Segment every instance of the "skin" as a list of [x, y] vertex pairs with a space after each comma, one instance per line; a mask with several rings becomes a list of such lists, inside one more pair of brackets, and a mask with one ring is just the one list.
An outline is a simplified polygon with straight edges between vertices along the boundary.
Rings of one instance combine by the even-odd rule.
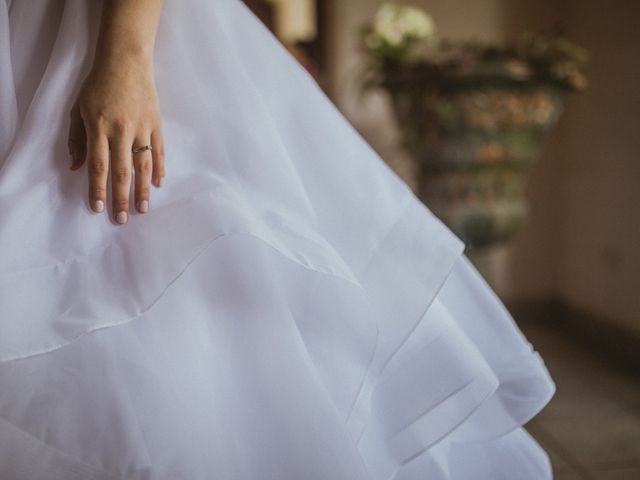
[[[165, 175], [164, 147], [160, 109], [154, 78], [153, 49], [163, 0], [105, 0], [93, 65], [83, 84], [70, 113], [71, 118], [68, 142], [72, 171], [87, 163], [89, 204], [95, 213], [107, 212], [107, 179], [111, 178], [111, 216], [118, 225], [127, 223], [129, 216], [130, 192], [133, 183], [135, 209], [140, 213], [146, 213], [149, 209], [151, 186], [161, 187]], [[132, 149], [151, 144], [152, 149], [132, 154]]]

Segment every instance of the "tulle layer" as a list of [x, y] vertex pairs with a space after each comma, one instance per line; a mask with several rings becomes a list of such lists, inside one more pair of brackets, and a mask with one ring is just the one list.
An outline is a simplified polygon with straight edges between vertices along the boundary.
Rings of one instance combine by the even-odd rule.
[[554, 388], [542, 361], [519, 331], [507, 311], [464, 256], [462, 242], [447, 229], [351, 128], [307, 75], [238, 0], [194, 1], [187, 10], [178, 0], [165, 0], [155, 51], [156, 78], [163, 116], [167, 170], [166, 186], [152, 192], [150, 213], [132, 216], [124, 228], [86, 206], [86, 179], [66, 170], [68, 112], [92, 60], [101, 3], [70, 0], [36, 2], [0, 0], [0, 107], [4, 116], [0, 129], [0, 384], [0, 477], [15, 479], [295, 479], [550, 479], [547, 456], [521, 426], [547, 403]]
[[[339, 276], [306, 268], [254, 236], [241, 233], [222, 236], [211, 242], [153, 305], [133, 321], [86, 335], [48, 354], [0, 363], [0, 385], [12, 385], [0, 395], [0, 464], [16, 480], [39, 477], [33, 472], [48, 471], [47, 478], [146, 478], [161, 479], [256, 478], [379, 479], [402, 478], [415, 462], [432, 463], [448, 470], [446, 478], [471, 478], [454, 472], [461, 468], [448, 453], [443, 466], [436, 452], [472, 442], [468, 448], [493, 457], [486, 466], [490, 473], [512, 461], [501, 448], [491, 449], [499, 436], [516, 430], [548, 401], [552, 384], [536, 353], [516, 335], [506, 337], [510, 318], [493, 316], [496, 305], [488, 292], [473, 296], [458, 283], [475, 279], [466, 257], [459, 257], [435, 299], [421, 319], [395, 319], [417, 325], [391, 358], [380, 362], [380, 312], [362, 287]], [[460, 329], [466, 321], [485, 322], [487, 314], [504, 329], [500, 344], [485, 346], [492, 352], [502, 347], [497, 364]], [[531, 469], [544, 469], [546, 457], [532, 439], [520, 438], [519, 456], [537, 458]], [[472, 319], [459, 317], [447, 297], [452, 296], [459, 302], [475, 301], [479, 307]]]

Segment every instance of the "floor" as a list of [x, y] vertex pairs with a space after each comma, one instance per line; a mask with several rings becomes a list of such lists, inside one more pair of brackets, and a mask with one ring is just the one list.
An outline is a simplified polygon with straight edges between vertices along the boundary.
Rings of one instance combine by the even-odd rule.
[[593, 350], [572, 339], [567, 333], [557, 331], [550, 322], [519, 321], [520, 327], [534, 347], [542, 356], [556, 384], [557, 390], [555, 396], [540, 414], [525, 426], [549, 454], [553, 465], [556, 480], [640, 480], [640, 373], [622, 369], [605, 354]]

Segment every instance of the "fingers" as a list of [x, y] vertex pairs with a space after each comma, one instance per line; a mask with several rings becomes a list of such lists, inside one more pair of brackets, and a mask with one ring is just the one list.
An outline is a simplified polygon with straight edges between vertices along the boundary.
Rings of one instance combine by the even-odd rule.
[[[99, 213], [104, 211], [107, 199], [108, 176], [111, 175], [111, 203], [114, 220], [119, 224], [127, 223], [129, 215], [129, 201], [132, 179], [135, 171], [135, 207], [138, 212], [145, 213], [149, 210], [151, 183], [160, 188], [165, 175], [163, 138], [161, 129], [157, 129], [150, 133], [136, 135], [133, 142], [129, 133], [131, 129], [124, 126], [117, 128], [107, 128], [98, 122], [88, 125], [93, 128], [86, 129], [76, 106], [71, 113], [72, 118], [69, 136], [69, 149], [73, 159], [71, 169], [78, 169], [87, 159], [89, 175], [89, 199], [92, 210]], [[151, 144], [151, 149], [133, 153], [132, 149]], [[84, 148], [75, 139], [83, 139]]]
[[103, 211], [106, 204], [106, 192], [109, 161], [109, 145], [107, 137], [103, 133], [96, 131], [88, 135], [87, 146], [88, 156], [89, 194], [89, 199], [92, 210], [99, 213]]
[[[137, 211], [141, 213], [146, 213], [149, 208], [149, 200], [152, 177], [154, 170], [153, 165], [152, 150], [147, 150], [133, 153], [133, 162], [135, 170], [135, 203]], [[150, 136], [136, 138], [132, 148], [135, 149], [150, 144]]]
[[85, 161], [87, 148], [86, 141], [87, 143], [85, 128], [77, 105], [75, 105], [70, 112], [70, 126], [68, 136], [68, 143], [69, 154], [71, 158], [70, 170], [77, 170]]
[[153, 167], [153, 182], [156, 187], [161, 187], [165, 176], [164, 140], [162, 130], [160, 127], [152, 132], [151, 139]]
[[112, 191], [112, 209], [115, 221], [120, 224], [124, 224], [127, 222], [129, 213], [129, 195], [131, 184], [132, 170], [131, 166], [132, 158], [132, 154], [131, 150], [132, 140], [127, 141], [125, 135], [118, 135], [112, 140], [110, 140], [111, 156], [111, 163], [110, 167], [111, 171]]

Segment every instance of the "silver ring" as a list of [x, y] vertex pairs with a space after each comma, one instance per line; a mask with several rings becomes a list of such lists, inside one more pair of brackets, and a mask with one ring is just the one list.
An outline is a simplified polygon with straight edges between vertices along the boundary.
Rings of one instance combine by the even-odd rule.
[[134, 148], [132, 149], [132, 153], [139, 153], [148, 150], [152, 150], [152, 149], [151, 145], [145, 145], [145, 146]]

